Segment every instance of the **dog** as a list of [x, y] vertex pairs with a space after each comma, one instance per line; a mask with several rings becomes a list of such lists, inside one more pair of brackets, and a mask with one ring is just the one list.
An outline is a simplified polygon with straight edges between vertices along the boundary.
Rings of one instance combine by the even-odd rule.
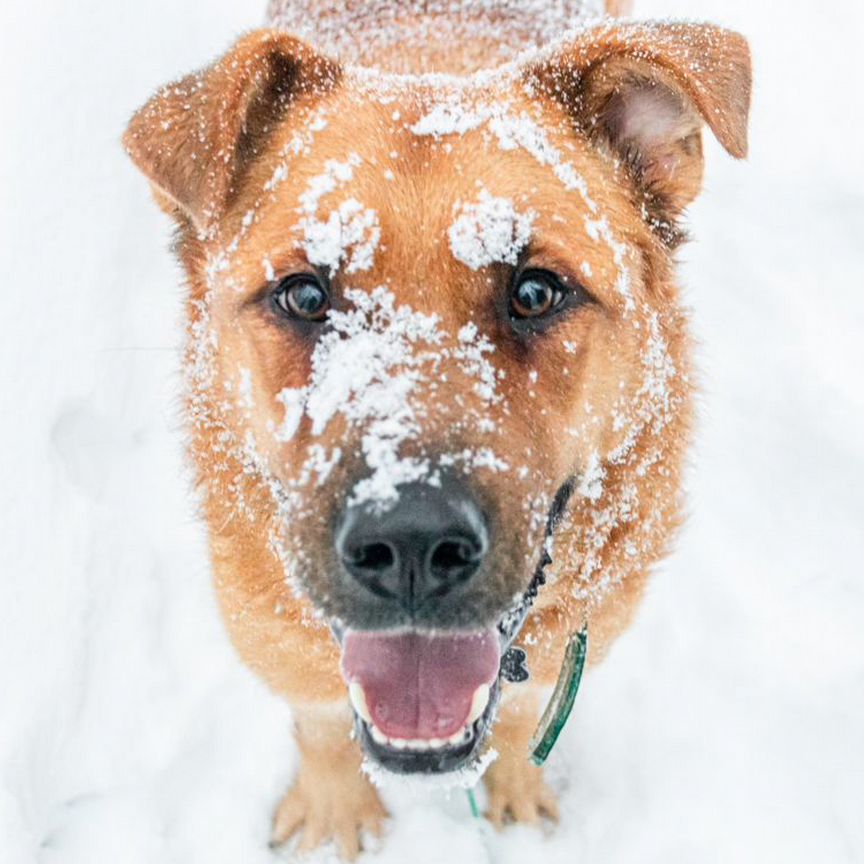
[[[123, 144], [177, 228], [176, 250], [187, 276], [186, 408], [191, 451], [208, 529], [215, 585], [227, 630], [243, 661], [292, 705], [301, 759], [295, 783], [275, 810], [273, 843], [297, 836], [302, 850], [333, 840], [346, 860], [359, 854], [364, 832], [379, 833], [387, 815], [368, 773], [451, 774], [487, 767], [488, 817], [495, 824], [557, 818], [556, 799], [529, 755], [540, 716], [574, 633], [590, 633], [591, 663], [598, 663], [634, 615], [652, 567], [666, 553], [681, 518], [681, 471], [690, 438], [694, 384], [688, 323], [675, 280], [674, 252], [685, 239], [681, 214], [701, 190], [704, 125], [733, 157], [745, 157], [751, 82], [749, 50], [743, 36], [714, 26], [590, 18], [585, 2], [388, 0], [273, 0], [266, 28], [247, 34], [213, 65], [163, 88], [133, 116]], [[504, 674], [514, 655], [526, 674]]]

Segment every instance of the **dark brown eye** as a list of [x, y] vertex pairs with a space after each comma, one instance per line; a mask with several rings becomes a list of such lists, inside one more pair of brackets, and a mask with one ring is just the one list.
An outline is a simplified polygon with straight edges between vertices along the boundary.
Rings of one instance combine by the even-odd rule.
[[552, 311], [561, 304], [565, 297], [566, 291], [557, 277], [552, 272], [541, 270], [528, 270], [519, 275], [511, 296], [511, 315], [516, 318], [524, 319], [541, 317]]
[[330, 307], [328, 292], [317, 277], [311, 274], [297, 274], [283, 279], [276, 288], [273, 295], [274, 302], [281, 313], [293, 318], [309, 321], [320, 321], [324, 319]]

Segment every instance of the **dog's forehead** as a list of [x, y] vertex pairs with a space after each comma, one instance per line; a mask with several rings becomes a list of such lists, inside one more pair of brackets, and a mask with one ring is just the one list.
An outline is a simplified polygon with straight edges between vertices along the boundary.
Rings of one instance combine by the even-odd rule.
[[[407, 89], [382, 95], [347, 87], [332, 98], [285, 120], [255, 167], [243, 207], [254, 224], [248, 233], [256, 254], [266, 252], [269, 266], [282, 271], [309, 264], [349, 274], [354, 285], [368, 288], [393, 281], [400, 292], [427, 294], [460, 263], [478, 274], [490, 263], [515, 264], [519, 253], [530, 244], [555, 262], [570, 258], [583, 263], [583, 273], [616, 271], [615, 248], [597, 238], [607, 225], [627, 222], [618, 217], [630, 203], [620, 184], [610, 182], [610, 168], [585, 138], [576, 133], [559, 108], [551, 103], [532, 101], [518, 88], [505, 91]], [[482, 280], [465, 280], [465, 291], [482, 290]]]
[[[610, 189], [601, 177], [608, 177], [587, 139], [575, 130], [565, 113], [549, 99], [531, 101], [518, 89], [503, 92], [411, 90], [384, 98], [348, 88], [320, 106], [307, 109], [300, 117], [288, 116], [269, 146], [259, 170], [277, 211], [303, 203], [299, 200], [313, 184], [322, 204], [332, 192], [334, 201], [347, 190], [375, 198], [383, 211], [390, 210], [402, 225], [449, 215], [454, 205], [482, 185], [499, 187], [504, 192], [521, 197], [551, 195], [563, 206], [585, 210], [587, 185], [590, 181], [593, 195], [603, 198]], [[350, 170], [340, 171], [334, 163], [350, 163]], [[323, 174], [332, 174], [330, 182], [322, 180]], [[404, 207], [410, 201], [423, 206]]]

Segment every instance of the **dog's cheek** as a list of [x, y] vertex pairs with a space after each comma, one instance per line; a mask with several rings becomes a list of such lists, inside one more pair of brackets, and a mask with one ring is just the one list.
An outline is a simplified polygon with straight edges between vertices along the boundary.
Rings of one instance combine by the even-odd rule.
[[627, 315], [599, 314], [580, 343], [566, 342], [564, 350], [559, 351], [559, 362], [567, 365], [568, 373], [560, 382], [562, 389], [560, 403], [563, 414], [552, 424], [559, 429], [559, 450], [562, 460], [557, 472], [579, 476], [590, 462], [597, 460], [603, 461], [619, 446], [626, 434], [627, 417], [644, 382], [643, 343], [647, 325], [643, 315], [631, 310]]

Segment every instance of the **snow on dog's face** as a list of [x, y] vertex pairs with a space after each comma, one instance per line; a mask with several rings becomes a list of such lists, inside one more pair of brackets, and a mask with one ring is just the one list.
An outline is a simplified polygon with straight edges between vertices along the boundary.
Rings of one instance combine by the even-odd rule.
[[[476, 753], [493, 711], [501, 659], [544, 580], [557, 577], [556, 603], [583, 611], [627, 573], [603, 558], [618, 534], [628, 536], [630, 558], [652, 551], [651, 525], [632, 530], [654, 501], [643, 487], [671, 482], [664, 460], [669, 437], [680, 436], [687, 384], [682, 323], [668, 275], [675, 215], [699, 188], [701, 112], [731, 151], [744, 148], [733, 95], [703, 66], [671, 75], [667, 66], [681, 54], [674, 32], [655, 32], [668, 42], [663, 65], [634, 59], [647, 36], [605, 29], [577, 46], [476, 82], [393, 78], [341, 70], [290, 38], [270, 32], [249, 37], [215, 68], [164, 90], [134, 120], [126, 142], [184, 228], [182, 247], [192, 286], [188, 374], [197, 448], [211, 496], [263, 532], [295, 592], [309, 599], [340, 639], [343, 667], [367, 749], [392, 770], [427, 771], [457, 767]], [[741, 49], [733, 36], [705, 28], [724, 71]], [[699, 28], [682, 28], [677, 40], [693, 43]]]

